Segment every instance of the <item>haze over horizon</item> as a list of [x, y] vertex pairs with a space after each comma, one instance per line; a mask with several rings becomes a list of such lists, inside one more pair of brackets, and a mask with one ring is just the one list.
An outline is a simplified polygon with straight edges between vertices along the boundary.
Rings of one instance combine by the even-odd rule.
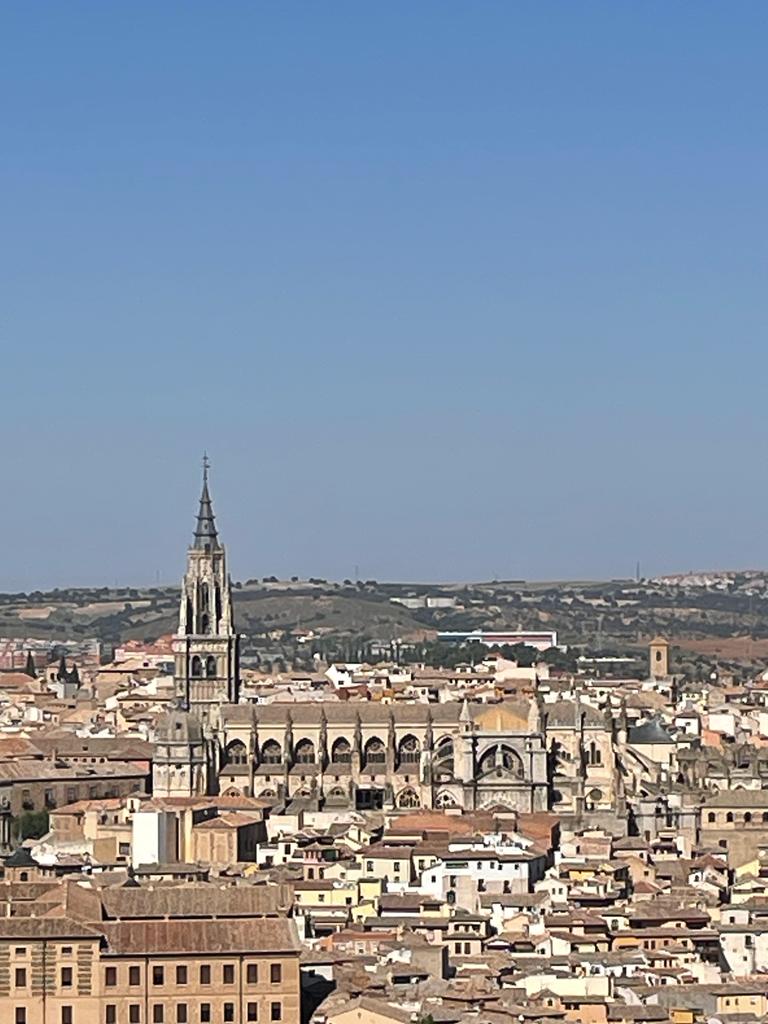
[[293, 576], [416, 581], [603, 579], [681, 571], [768, 566], [765, 393], [767, 260], [764, 5], [560, 3], [391, 3], [382, 9], [350, 2], [206, 5], [136, 3], [124, 8], [76, 0], [69, 4], [8, 2], [0, 12], [0, 79], [4, 130], [0, 176], [3, 390], [0, 419], [4, 433], [1, 592], [85, 585], [176, 583], [181, 574], [197, 507], [202, 451], [212, 456], [212, 498], [234, 577]]

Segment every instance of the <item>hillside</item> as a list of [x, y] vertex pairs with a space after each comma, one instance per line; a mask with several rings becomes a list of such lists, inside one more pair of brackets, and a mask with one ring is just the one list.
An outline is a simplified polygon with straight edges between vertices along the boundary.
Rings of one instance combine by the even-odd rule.
[[[275, 649], [290, 659], [308, 642], [333, 652], [351, 641], [400, 641], [416, 644], [434, 637], [436, 630], [481, 628], [504, 629], [545, 627], [557, 630], [560, 642], [585, 651], [617, 654], [638, 652], [651, 636], [661, 632], [677, 647], [679, 659], [711, 659], [742, 666], [760, 666], [768, 656], [768, 575], [757, 572], [673, 577], [639, 581], [563, 581], [555, 582], [497, 581], [472, 584], [430, 585], [303, 581], [250, 580], [234, 587], [235, 610], [239, 627], [247, 637], [246, 654]], [[126, 639], [152, 640], [177, 628], [178, 588], [101, 588], [0, 595], [0, 636], [80, 639], [95, 636], [110, 645]]]

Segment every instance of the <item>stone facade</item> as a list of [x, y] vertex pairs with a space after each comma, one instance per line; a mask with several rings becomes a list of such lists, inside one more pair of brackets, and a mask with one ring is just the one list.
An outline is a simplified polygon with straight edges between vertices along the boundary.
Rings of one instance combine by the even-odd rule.
[[548, 809], [546, 748], [537, 705], [507, 701], [500, 705], [420, 704], [387, 705], [382, 703], [302, 705], [228, 706], [221, 708], [223, 762], [218, 774], [220, 791], [272, 798], [311, 801], [316, 807], [360, 810], [429, 808], [474, 810], [498, 806], [524, 812]]
[[203, 725], [213, 732], [218, 728], [218, 709], [223, 703], [237, 702], [239, 685], [239, 637], [234, 628], [230, 577], [227, 570], [225, 549], [218, 539], [208, 486], [206, 460], [202, 492], [194, 539], [187, 556], [187, 567], [182, 586], [177, 640], [174, 644], [176, 695], [182, 706], [194, 712]]

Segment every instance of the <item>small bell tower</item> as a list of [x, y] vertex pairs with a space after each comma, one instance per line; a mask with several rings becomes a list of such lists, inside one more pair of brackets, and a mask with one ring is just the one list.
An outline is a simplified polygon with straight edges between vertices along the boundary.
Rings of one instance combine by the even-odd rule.
[[657, 635], [649, 644], [649, 657], [650, 679], [667, 679], [669, 676], [669, 645], [667, 640]]

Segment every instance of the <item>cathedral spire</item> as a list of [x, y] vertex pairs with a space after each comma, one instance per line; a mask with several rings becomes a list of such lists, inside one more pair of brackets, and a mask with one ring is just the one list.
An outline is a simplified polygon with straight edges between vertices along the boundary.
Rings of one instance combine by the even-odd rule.
[[219, 545], [210, 495], [208, 485], [208, 471], [211, 463], [205, 453], [203, 459], [203, 483], [195, 532], [193, 547], [198, 550], [217, 550]]

